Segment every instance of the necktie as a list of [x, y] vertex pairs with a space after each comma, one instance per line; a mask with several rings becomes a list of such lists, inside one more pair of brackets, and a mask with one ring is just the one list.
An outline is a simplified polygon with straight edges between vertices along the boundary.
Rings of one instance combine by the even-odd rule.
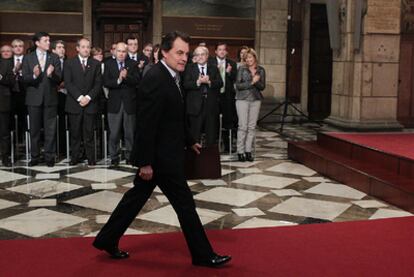
[[221, 60], [220, 63], [219, 69], [220, 73], [223, 83], [223, 85], [220, 90], [220, 93], [224, 93], [225, 91], [226, 72], [225, 64], [225, 60]]
[[122, 71], [120, 70], [124, 69], [124, 63], [123, 62], [119, 62], [119, 70]]
[[85, 59], [82, 59], [82, 68], [84, 72], [86, 68], [86, 63]]
[[135, 55], [134, 56], [133, 54], [132, 59], [136, 61], [137, 59]]
[[201, 70], [201, 75], [204, 76], [205, 75], [204, 68], [202, 65]]
[[180, 78], [178, 74], [177, 73], [174, 77], [174, 80], [179, 90], [182, 101], [183, 99], [183, 97], [180, 85]]
[[41, 52], [40, 55], [39, 63], [41, 68], [41, 71], [44, 71], [45, 69], [45, 53]]
[[20, 58], [18, 58], [16, 59], [17, 63], [20, 63], [21, 62]]

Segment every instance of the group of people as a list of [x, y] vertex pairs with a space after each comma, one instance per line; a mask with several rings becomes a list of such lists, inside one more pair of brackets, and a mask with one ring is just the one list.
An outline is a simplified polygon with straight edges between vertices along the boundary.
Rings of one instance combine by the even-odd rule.
[[[105, 58], [102, 48], [92, 47], [90, 39], [82, 38], [77, 41], [75, 57], [67, 58], [65, 54], [65, 42], [59, 40], [51, 42], [49, 34], [44, 32], [37, 32], [33, 38], [34, 47], [30, 53], [24, 54], [25, 45], [22, 40], [16, 39], [9, 45], [1, 46], [0, 73], [0, 148], [3, 164], [10, 167], [10, 115], [18, 114], [20, 125], [26, 125], [30, 133], [30, 166], [36, 165], [43, 161], [49, 166], [54, 166], [56, 155], [56, 126], [64, 126], [65, 122], [56, 125], [57, 114], [62, 121], [66, 113], [69, 122], [71, 159], [71, 165], [76, 165], [86, 156], [89, 165], [96, 165], [94, 138], [94, 131], [98, 112], [106, 114], [109, 131], [109, 153], [112, 165], [117, 166], [120, 161], [120, 140], [123, 133], [126, 163], [130, 164], [136, 126], [136, 114], [141, 104], [137, 101], [141, 80], [163, 58], [159, 44], [145, 43], [140, 54], [138, 37], [129, 37], [123, 42], [114, 43], [111, 48], [111, 55]], [[227, 45], [223, 43], [217, 43], [213, 57], [204, 43], [200, 43], [190, 55], [184, 71], [177, 76], [182, 86], [186, 112], [186, 120], [193, 138], [204, 145], [217, 144], [219, 132], [223, 132], [224, 151], [229, 151], [232, 146], [232, 138], [230, 134], [237, 135], [237, 151], [239, 161], [253, 161], [252, 150], [255, 129], [262, 98], [261, 92], [265, 87], [265, 71], [259, 64], [255, 50], [244, 45], [240, 50], [238, 63], [228, 58]], [[41, 159], [41, 128], [44, 132], [43, 148], [44, 152]], [[220, 115], [222, 115], [222, 130], [219, 130]], [[25, 123], [26, 112], [29, 120]], [[230, 132], [237, 128], [237, 132]]]

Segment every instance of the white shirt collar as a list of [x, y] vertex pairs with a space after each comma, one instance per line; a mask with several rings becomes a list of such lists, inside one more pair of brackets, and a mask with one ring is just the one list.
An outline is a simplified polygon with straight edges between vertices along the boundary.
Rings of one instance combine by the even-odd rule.
[[217, 57], [216, 58], [218, 62], [218, 63], [225, 62], [226, 58], [220, 59], [222, 58]]
[[134, 56], [135, 58], [136, 61], [137, 59], [137, 53], [133, 54], [135, 53], [131, 53], [129, 52], [128, 54], [131, 59], [133, 59]]
[[175, 78], [177, 74], [177, 72], [173, 70], [173, 69], [169, 67], [163, 59], [160, 60], [160, 61], [168, 70], [173, 78], [175, 79]]
[[46, 55], [48, 53], [45, 51], [43, 51], [38, 48], [36, 48], [36, 55], [39, 56], [42, 54]]
[[78, 55], [78, 57], [81, 63], [82, 63], [82, 62], [84, 59], [87, 64], [88, 57], [85, 58], [80, 55]]
[[201, 73], [201, 67], [203, 67], [204, 73], [205, 75], [207, 71], [207, 63], [203, 65], [199, 64], [198, 65], [199, 70]]

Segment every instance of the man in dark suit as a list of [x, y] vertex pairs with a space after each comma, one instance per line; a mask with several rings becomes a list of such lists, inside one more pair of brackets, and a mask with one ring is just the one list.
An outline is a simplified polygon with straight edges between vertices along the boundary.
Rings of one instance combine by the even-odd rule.
[[137, 130], [132, 157], [132, 163], [139, 168], [134, 183], [134, 187], [126, 193], [114, 211], [107, 223], [98, 234], [93, 244], [96, 248], [107, 251], [113, 258], [123, 259], [129, 256], [127, 252], [119, 250], [118, 245], [120, 238], [142, 208], [152, 193], [157, 184], [169, 200], [177, 214], [193, 260], [194, 265], [214, 267], [227, 263], [232, 257], [216, 255], [209, 242], [195, 208], [193, 197], [184, 176], [184, 149], [186, 145], [199, 153], [200, 145], [195, 143], [189, 134], [186, 127], [184, 100], [179, 80], [179, 73], [184, 71], [189, 50], [189, 36], [176, 31], [165, 35], [162, 40], [161, 50], [163, 58], [160, 62], [154, 65], [141, 82], [139, 89], [140, 103], [137, 115]]
[[10, 138], [10, 129], [9, 125], [10, 121], [11, 101], [11, 89], [15, 82], [15, 78], [13, 72], [13, 60], [9, 59], [4, 59], [0, 58], [0, 148], [2, 159], [3, 166], [10, 167], [11, 165], [9, 156], [11, 143]]
[[127, 47], [125, 43], [121, 42], [116, 45], [116, 59], [109, 60], [105, 63], [104, 80], [104, 86], [109, 89], [109, 96], [107, 105], [108, 117], [108, 123], [110, 131], [109, 148], [109, 152], [111, 160], [111, 164], [116, 167], [119, 163], [120, 150], [119, 144], [121, 132], [123, 127], [126, 151], [125, 155], [127, 163], [129, 163], [134, 138], [137, 90], [136, 88], [140, 80], [137, 63], [131, 59], [126, 59], [127, 53]]
[[228, 131], [233, 129], [232, 135], [235, 136], [237, 127], [237, 115], [235, 105], [235, 93], [234, 84], [236, 80], [237, 76], [237, 66], [235, 62], [227, 58], [227, 44], [219, 42], [215, 48], [215, 53], [216, 57], [209, 59], [209, 64], [217, 67], [222, 78], [224, 84], [220, 91], [220, 112], [223, 116], [222, 120], [223, 128], [227, 130], [223, 134], [223, 140], [225, 148], [225, 151], [229, 151], [231, 143], [229, 140], [229, 135]]
[[64, 72], [65, 86], [68, 92], [65, 106], [65, 110], [68, 114], [71, 136], [71, 165], [75, 165], [79, 162], [81, 138], [83, 134], [83, 139], [85, 150], [89, 165], [96, 165], [94, 147], [94, 133], [96, 117], [98, 110], [99, 99], [102, 87], [101, 64], [90, 56], [91, 47], [89, 39], [83, 38], [78, 40], [76, 47], [78, 55], [66, 62]]
[[[22, 67], [22, 63], [24, 56], [24, 42], [19, 39], [15, 39], [11, 42], [13, 53], [13, 65], [14, 63], [13, 72], [15, 75], [15, 83], [12, 89], [12, 115], [17, 116], [18, 120], [18, 130], [14, 130], [19, 132], [19, 134], [23, 134], [26, 129], [27, 121], [26, 117], [27, 113], [27, 109], [25, 103], [25, 87], [23, 81]], [[16, 137], [17, 142], [23, 136], [18, 136], [20, 137]], [[14, 122], [14, 119], [11, 119], [11, 122]]]
[[142, 75], [144, 67], [149, 63], [149, 58], [142, 54], [138, 54], [139, 44], [138, 38], [132, 36], [127, 38], [125, 42], [126, 42], [128, 50], [128, 55], [125, 59], [131, 59], [137, 62], [138, 70], [141, 75]]
[[194, 51], [194, 53], [197, 57], [197, 63], [188, 64], [184, 76], [184, 81], [183, 85], [186, 92], [186, 111], [188, 116], [191, 134], [197, 142], [201, 142], [202, 133], [205, 133], [205, 141], [206, 145], [211, 145], [216, 143], [218, 131], [219, 111], [219, 89], [223, 86], [223, 82], [219, 74], [217, 67], [213, 66], [208, 66], [207, 61], [209, 54], [207, 47], [199, 46]]
[[31, 161], [29, 165], [32, 166], [39, 164], [40, 154], [40, 132], [43, 122], [44, 134], [44, 156], [47, 166], [51, 167], [54, 166], [56, 153], [56, 120], [58, 100], [58, 96], [57, 87], [60, 83], [62, 78], [61, 73], [61, 65], [57, 55], [52, 53], [48, 53], [50, 45], [50, 37], [48, 33], [43, 32], [39, 32], [34, 35], [33, 40], [36, 46], [36, 50], [25, 56], [22, 67], [23, 79], [26, 85], [26, 104], [28, 108], [30, 127], [31, 151]]

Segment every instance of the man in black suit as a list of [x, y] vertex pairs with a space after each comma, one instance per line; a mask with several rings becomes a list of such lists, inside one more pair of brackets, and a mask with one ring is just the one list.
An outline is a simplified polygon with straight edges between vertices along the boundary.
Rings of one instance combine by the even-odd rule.
[[13, 72], [13, 60], [9, 59], [4, 59], [0, 58], [0, 148], [2, 159], [3, 166], [10, 167], [11, 165], [9, 156], [11, 143], [10, 138], [10, 129], [9, 125], [10, 121], [11, 101], [11, 89], [15, 82], [15, 78]]
[[114, 211], [107, 223], [98, 234], [93, 244], [96, 248], [107, 251], [113, 258], [123, 259], [129, 256], [127, 252], [119, 250], [118, 245], [120, 238], [142, 208], [152, 193], [157, 184], [169, 200], [177, 214], [193, 260], [194, 265], [214, 267], [227, 263], [232, 257], [216, 255], [209, 242], [195, 208], [193, 197], [184, 176], [184, 167], [185, 145], [199, 153], [200, 145], [195, 143], [189, 134], [186, 127], [184, 100], [179, 80], [179, 73], [184, 71], [189, 50], [189, 36], [176, 31], [163, 36], [161, 47], [163, 59], [158, 63], [146, 74], [139, 87], [140, 104], [137, 115], [137, 130], [132, 157], [132, 163], [139, 168], [134, 183], [134, 187], [126, 193]]
[[191, 134], [197, 142], [201, 142], [202, 133], [205, 133], [205, 141], [206, 145], [211, 145], [216, 143], [218, 131], [219, 111], [219, 89], [223, 86], [223, 82], [219, 74], [217, 67], [213, 66], [208, 66], [207, 62], [209, 54], [207, 47], [199, 46], [194, 51], [194, 53], [197, 57], [197, 63], [192, 63], [187, 65], [184, 75], [184, 81], [183, 85], [186, 92], [186, 111], [188, 116]]
[[137, 62], [138, 70], [141, 75], [145, 66], [149, 63], [149, 59], [145, 56], [143, 54], [139, 54], [138, 51], [139, 47], [139, 43], [138, 38], [132, 36], [127, 38], [125, 42], [126, 42], [128, 50], [128, 55], [126, 59], [131, 59]]
[[44, 156], [47, 166], [51, 167], [54, 166], [56, 153], [56, 120], [58, 100], [58, 96], [57, 87], [60, 83], [62, 78], [61, 73], [61, 65], [58, 56], [52, 53], [48, 53], [50, 45], [50, 37], [48, 33], [43, 32], [39, 32], [34, 35], [33, 40], [36, 46], [36, 50], [25, 56], [22, 67], [23, 80], [26, 85], [26, 104], [28, 108], [30, 127], [31, 151], [31, 161], [29, 165], [32, 166], [39, 164], [40, 154], [40, 132], [43, 122], [44, 134]]
[[137, 86], [140, 80], [137, 63], [131, 59], [126, 59], [127, 53], [127, 47], [125, 43], [121, 42], [116, 45], [116, 59], [109, 60], [105, 63], [104, 80], [104, 86], [109, 89], [109, 96], [107, 105], [108, 117], [108, 123], [110, 131], [109, 148], [109, 152], [111, 160], [111, 164], [116, 167], [119, 163], [120, 150], [119, 144], [121, 132], [123, 127], [126, 151], [125, 156], [128, 164], [130, 159], [130, 154], [134, 140], [136, 111]]
[[81, 137], [83, 134], [83, 139], [85, 150], [89, 165], [96, 165], [94, 149], [94, 133], [96, 117], [98, 110], [99, 99], [102, 87], [101, 65], [100, 62], [90, 57], [91, 45], [89, 39], [83, 38], [78, 40], [76, 47], [78, 55], [66, 62], [64, 72], [65, 86], [68, 92], [65, 106], [65, 110], [68, 114], [71, 136], [71, 165], [75, 165], [79, 162], [80, 152]]
[[236, 135], [237, 121], [237, 115], [235, 105], [235, 93], [234, 84], [236, 80], [237, 76], [237, 66], [235, 62], [227, 58], [227, 44], [219, 42], [215, 48], [215, 52], [216, 58], [209, 58], [209, 64], [217, 67], [222, 78], [224, 84], [220, 91], [220, 112], [223, 116], [222, 120], [223, 128], [227, 130], [223, 134], [223, 138], [225, 149], [225, 151], [229, 151], [231, 144], [229, 140], [229, 134], [228, 132], [231, 128], [233, 131], [232, 133], [234, 137]]
[[[25, 103], [25, 87], [23, 81], [22, 66], [22, 62], [24, 58], [24, 42], [19, 39], [15, 39], [11, 42], [13, 53], [13, 65], [14, 63], [13, 71], [16, 81], [12, 89], [12, 115], [17, 116], [18, 120], [18, 133], [23, 134], [26, 129], [27, 121], [26, 117], [27, 115], [27, 109]], [[15, 139], [20, 140], [20, 136]], [[11, 121], [14, 122], [13, 118]]]

